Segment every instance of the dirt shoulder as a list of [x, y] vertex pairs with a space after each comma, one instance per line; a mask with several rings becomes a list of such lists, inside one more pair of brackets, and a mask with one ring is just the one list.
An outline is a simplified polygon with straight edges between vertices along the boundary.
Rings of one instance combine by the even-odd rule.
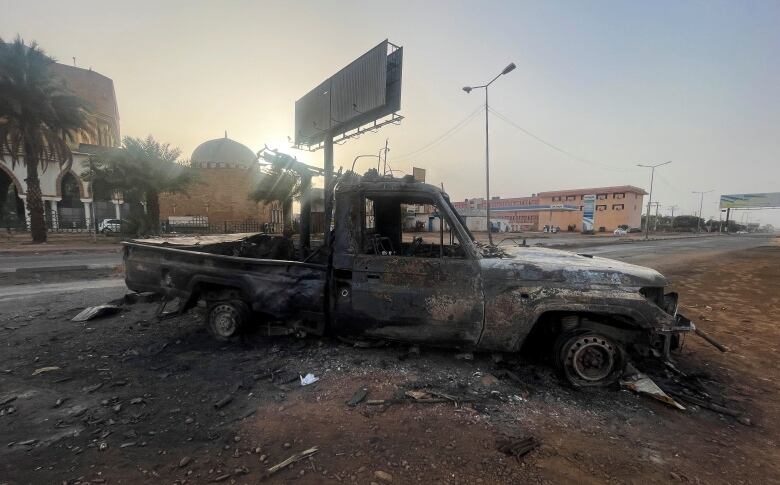
[[[0, 483], [83, 482], [96, 479], [112, 483], [296, 482], [301, 483], [381, 483], [391, 477], [393, 483], [779, 483], [780, 399], [777, 320], [780, 315], [780, 248], [775, 244], [688, 263], [674, 262], [668, 272], [688, 315], [733, 350], [725, 355], [691, 335], [675, 359], [683, 372], [694, 376], [716, 397], [750, 418], [752, 425], [692, 405], [682, 412], [620, 389], [584, 393], [562, 386], [548, 367], [511, 357], [498, 365], [487, 355], [459, 361], [455, 352], [423, 348], [419, 354], [397, 344], [363, 350], [334, 340], [249, 337], [236, 344], [216, 344], [203, 329], [199, 312], [159, 322], [154, 317], [157, 307], [152, 303], [136, 304], [117, 315], [79, 325], [68, 320], [82, 308], [78, 305], [23, 308], [0, 315], [0, 404], [0, 426], [5, 441], [0, 449]], [[504, 440], [533, 435], [542, 445], [518, 461], [497, 449]], [[263, 475], [270, 466], [315, 445], [319, 452], [267, 479]], [[418, 403], [404, 395], [408, 390], [429, 390], [455, 397], [458, 402]], [[368, 388], [368, 399], [386, 402], [349, 407], [344, 403], [362, 386]], [[298, 376], [311, 371], [321, 380], [302, 388]], [[500, 378], [502, 369], [516, 372], [521, 382]], [[37, 368], [60, 367], [33, 375]]]

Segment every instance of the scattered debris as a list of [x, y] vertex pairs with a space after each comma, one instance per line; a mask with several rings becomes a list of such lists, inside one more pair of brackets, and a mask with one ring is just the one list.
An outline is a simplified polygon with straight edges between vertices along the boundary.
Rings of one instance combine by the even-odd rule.
[[375, 478], [387, 482], [392, 482], [393, 480], [393, 475], [387, 472], [381, 470], [377, 470], [374, 474]]
[[718, 404], [683, 393], [671, 393], [680, 399], [703, 408], [722, 414], [736, 418], [738, 422], [747, 426], [751, 426], [752, 424], [751, 420], [741, 412]]
[[460, 353], [455, 355], [456, 360], [463, 360], [470, 361], [474, 359], [474, 357], [473, 353], [469, 352], [463, 352], [465, 353]]
[[74, 322], [82, 322], [108, 315], [118, 313], [121, 309], [118, 305], [108, 304], [91, 307], [87, 307], [70, 320]]
[[712, 337], [706, 333], [697, 326], [694, 330], [695, 334], [701, 337], [720, 351], [725, 353], [729, 351], [730, 349], [718, 342]]
[[366, 400], [365, 403], [367, 405], [384, 405], [384, 404], [388, 403], [388, 401], [383, 399], [378, 399], [380, 400]]
[[305, 386], [311, 384], [312, 384], [320, 380], [320, 378], [315, 376], [311, 373], [307, 373], [305, 377], [303, 376], [299, 376], [300, 378], [300, 382], [301, 386]]
[[518, 460], [525, 455], [540, 445], [540, 443], [533, 437], [525, 437], [527, 438], [515, 439], [508, 439], [503, 441], [498, 444], [498, 450], [509, 456], [513, 456]]
[[440, 392], [430, 390], [426, 391], [414, 390], [404, 392], [406, 396], [411, 398], [418, 403], [435, 403], [450, 402], [454, 403], [456, 407], [463, 402], [470, 402], [471, 399], [447, 394]]
[[346, 403], [347, 406], [353, 407], [360, 403], [367, 397], [368, 393], [368, 388], [365, 386], [361, 386]]
[[55, 408], [57, 408], [61, 406], [68, 398], [66, 397], [64, 398], [58, 398], [53, 406]]
[[216, 409], [220, 409], [224, 407], [230, 403], [233, 399], [233, 395], [232, 394], [228, 394], [218, 401], [214, 403], [214, 408]]
[[34, 371], [33, 370], [32, 376], [34, 376], [48, 372], [54, 371], [56, 370], [60, 370], [60, 366], [46, 366], [48, 367], [43, 367], [39, 368]]
[[642, 373], [638, 372], [619, 381], [621, 385], [637, 393], [647, 395], [668, 405], [681, 410], [686, 409], [665, 392], [649, 377]]
[[141, 404], [145, 402], [143, 398], [141, 397], [137, 397], [130, 400], [130, 404], [133, 405]]
[[3, 398], [0, 398], [0, 406], [7, 404], [16, 400], [18, 396], [14, 395], [10, 395], [12, 396], [7, 396]]
[[191, 459], [189, 456], [184, 456], [180, 461], [178, 466], [181, 468], [185, 467], [186, 466], [190, 463]]
[[265, 477], [269, 477], [277, 472], [294, 463], [314, 454], [319, 450], [316, 446], [293, 455], [281, 462], [273, 466], [266, 471]]
[[91, 386], [84, 387], [83, 386], [82, 391], [86, 393], [91, 393], [98, 390], [99, 389], [105, 384], [101, 382], [101, 383], [96, 384]]

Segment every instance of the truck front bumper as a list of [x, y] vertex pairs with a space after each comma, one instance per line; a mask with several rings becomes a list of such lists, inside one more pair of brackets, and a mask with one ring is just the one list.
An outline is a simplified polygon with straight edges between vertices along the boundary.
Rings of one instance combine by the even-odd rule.
[[680, 335], [687, 332], [695, 332], [695, 325], [690, 319], [679, 313], [675, 314], [673, 324], [661, 326], [656, 330], [656, 334], [660, 336], [663, 340], [663, 358], [669, 359], [671, 350], [675, 349], [679, 347]]

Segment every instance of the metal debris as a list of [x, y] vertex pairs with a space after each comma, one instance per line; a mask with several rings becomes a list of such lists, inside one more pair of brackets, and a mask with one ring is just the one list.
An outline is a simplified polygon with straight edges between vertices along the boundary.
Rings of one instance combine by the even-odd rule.
[[39, 368], [34, 371], [33, 370], [32, 376], [35, 376], [40, 374], [57, 370], [61, 370], [59, 366], [46, 366], [48, 367], [43, 367]]
[[281, 462], [269, 468], [266, 473], [264, 477], [269, 477], [279, 471], [296, 462], [301, 460], [314, 454], [319, 450], [316, 446], [293, 455]]
[[368, 388], [365, 386], [361, 386], [345, 404], [353, 408], [355, 406], [364, 400], [368, 394]]
[[114, 314], [120, 311], [121, 308], [118, 305], [107, 304], [91, 307], [87, 307], [70, 320], [76, 322], [81, 322], [108, 315]]
[[642, 373], [637, 373], [620, 381], [621, 386], [625, 387], [637, 393], [647, 395], [670, 406], [680, 410], [686, 409], [665, 392], [649, 377]]
[[224, 407], [230, 403], [233, 399], [233, 395], [232, 394], [228, 394], [218, 401], [214, 403], [214, 408], [216, 409], [220, 409]]
[[499, 443], [498, 450], [509, 456], [513, 456], [518, 460], [525, 455], [540, 445], [540, 443], [533, 437], [525, 437], [527, 438], [505, 440]]

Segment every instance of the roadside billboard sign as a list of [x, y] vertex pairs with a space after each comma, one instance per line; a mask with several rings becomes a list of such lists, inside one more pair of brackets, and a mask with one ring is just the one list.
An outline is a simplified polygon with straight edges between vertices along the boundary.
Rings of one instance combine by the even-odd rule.
[[[400, 110], [401, 98], [401, 82], [403, 49], [385, 40], [339, 71], [295, 102], [295, 143], [297, 147], [311, 150], [319, 148], [328, 137], [334, 138], [338, 137], [347, 138], [363, 131], [367, 125], [373, 130], [384, 124], [400, 121], [401, 117], [396, 112]], [[383, 122], [377, 121], [388, 116], [392, 118]], [[356, 133], [348, 134], [353, 129]]]
[[594, 228], [595, 203], [596, 199], [596, 195], [585, 195], [582, 197], [583, 203], [583, 211], [582, 232], [588, 233], [593, 232]]
[[414, 180], [418, 182], [425, 183], [426, 175], [426, 169], [415, 167], [413, 167], [413, 176]]
[[720, 200], [720, 209], [743, 209], [766, 208], [780, 208], [780, 191], [773, 193], [734, 194], [730, 195], [721, 195]]

